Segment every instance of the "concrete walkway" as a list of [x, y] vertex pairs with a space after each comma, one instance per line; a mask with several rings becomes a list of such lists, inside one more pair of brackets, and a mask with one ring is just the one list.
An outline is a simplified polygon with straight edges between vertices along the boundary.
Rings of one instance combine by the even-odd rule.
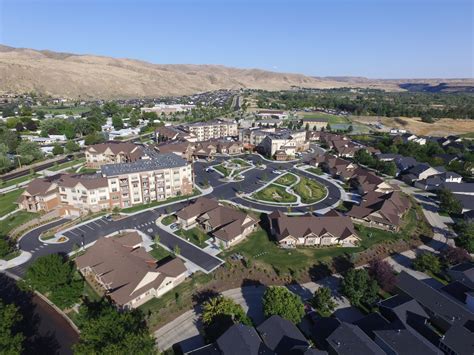
[[24, 251], [21, 251], [20, 255], [12, 259], [7, 261], [7, 260], [0, 259], [0, 270], [4, 270], [12, 268], [23, 264], [29, 260], [32, 256], [32, 254], [28, 252]]

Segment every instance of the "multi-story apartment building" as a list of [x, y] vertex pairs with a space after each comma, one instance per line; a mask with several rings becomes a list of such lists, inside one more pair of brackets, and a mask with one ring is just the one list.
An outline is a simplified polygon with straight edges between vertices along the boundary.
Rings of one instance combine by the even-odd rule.
[[309, 148], [309, 142], [307, 139], [307, 135], [306, 131], [300, 131], [280, 130], [273, 133], [268, 134], [259, 145], [260, 149], [262, 153], [270, 157], [274, 157], [277, 153], [281, 156], [285, 157], [289, 157], [294, 156], [296, 152], [303, 151]]
[[220, 138], [231, 136], [238, 136], [238, 130], [237, 123], [233, 122], [226, 122], [218, 120], [213, 121], [192, 123], [186, 126], [186, 129], [197, 137], [197, 141], [203, 141]]
[[143, 147], [132, 143], [124, 142], [107, 142], [89, 146], [85, 151], [86, 163], [88, 167], [97, 168], [105, 164], [112, 164], [130, 162], [136, 161], [146, 156]]
[[134, 161], [136, 162], [102, 165], [101, 173], [93, 174], [59, 174], [45, 178], [35, 179], [29, 184], [21, 196], [18, 202], [20, 208], [31, 212], [48, 211], [62, 206], [71, 213], [78, 213], [90, 211], [97, 211], [115, 208], [124, 208], [166, 199], [175, 196], [190, 194], [193, 190], [193, 176], [191, 164], [174, 154], [158, 154], [151, 159]]

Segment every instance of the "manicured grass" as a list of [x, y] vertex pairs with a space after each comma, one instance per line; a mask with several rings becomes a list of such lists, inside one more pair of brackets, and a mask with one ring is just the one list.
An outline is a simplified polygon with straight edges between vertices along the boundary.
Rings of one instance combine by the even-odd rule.
[[53, 166], [47, 169], [48, 170], [52, 171], [56, 171], [74, 166], [75, 165], [80, 164], [85, 162], [85, 158], [79, 158], [81, 159], [76, 159], [71, 161], [56, 165]]
[[176, 234], [184, 238], [185, 239], [201, 248], [206, 246], [206, 245], [205, 241], [210, 238], [208, 234], [203, 231], [200, 227], [195, 227], [188, 230], [180, 229]]
[[294, 187], [294, 191], [300, 196], [303, 203], [314, 203], [322, 199], [326, 194], [326, 188], [322, 185], [314, 180], [309, 179], [305, 177], [301, 177], [300, 182]]
[[285, 191], [283, 187], [277, 185], [271, 184], [270, 185], [259, 191], [253, 194], [252, 197], [258, 200], [266, 201], [271, 202], [276, 202], [289, 203], [296, 202], [296, 196], [292, 195]]
[[234, 159], [231, 159], [230, 162], [232, 162], [232, 163], [240, 165], [242, 167], [250, 167], [251, 165], [247, 162], [242, 159], [238, 158]]
[[230, 172], [230, 170], [229, 170], [221, 164], [214, 166], [213, 168], [218, 171], [222, 173], [225, 177], [229, 176]]
[[85, 167], [80, 170], [81, 175], [82, 174], [90, 174], [95, 173], [99, 170], [98, 169], [90, 168], [85, 168]]
[[8, 235], [9, 232], [15, 228], [39, 216], [38, 215], [38, 214], [24, 211], [20, 211], [16, 213], [1, 221], [0, 222], [0, 235]]
[[351, 123], [351, 122], [347, 117], [323, 113], [304, 113], [303, 116], [305, 118], [323, 118], [328, 119], [329, 124], [336, 124]]
[[19, 256], [22, 253], [18, 250], [16, 250], [12, 252], [3, 257], [3, 261], [4, 260], [8, 261], [13, 259]]
[[312, 167], [305, 170], [307, 171], [314, 174], [319, 175], [323, 175], [323, 171], [320, 168], [316, 167]]
[[50, 113], [55, 115], [72, 113], [73, 114], [82, 114], [82, 113], [90, 111], [90, 107], [84, 106], [63, 107], [57, 106], [55, 107], [41, 106], [36, 108], [36, 111], [41, 110], [47, 113]]
[[0, 188], [4, 188], [16, 185], [23, 182], [27, 181], [34, 178], [38, 176], [38, 174], [34, 174], [32, 175], [28, 174], [28, 175], [20, 177], [7, 181], [0, 183]]
[[18, 206], [16, 202], [22, 193], [23, 193], [24, 189], [16, 189], [16, 190], [0, 195], [0, 216], [2, 216], [8, 213], [13, 211], [18, 208]]
[[197, 287], [205, 284], [212, 280], [212, 275], [208, 275], [200, 272], [197, 272], [169, 292], [158, 298], [154, 298], [139, 307], [142, 312], [147, 315], [147, 324], [150, 329], [154, 330], [160, 322], [163, 322], [163, 317], [169, 316], [174, 316], [176, 312], [182, 309], [191, 309], [193, 304], [193, 299], [192, 297]]
[[194, 190], [193, 194], [181, 196], [178, 196], [161, 201], [156, 201], [152, 202], [152, 203], [139, 205], [127, 208], [122, 209], [121, 211], [125, 213], [131, 213], [140, 211], [149, 208], [154, 207], [173, 202], [184, 200], [191, 198], [200, 194], [200, 190]]
[[162, 224], [166, 225], [167, 226], [175, 222], [176, 221], [176, 217], [174, 215], [171, 215], [164, 217], [161, 222], [163, 223]]
[[360, 245], [363, 249], [367, 249], [376, 244], [386, 241], [397, 239], [397, 234], [391, 232], [373, 228], [366, 227], [361, 225], [355, 225], [357, 234], [361, 239]]
[[159, 261], [167, 257], [172, 256], [172, 253], [169, 252], [162, 247], [157, 244], [155, 244], [151, 247], [153, 248], [150, 252], [150, 253], [152, 256], [154, 258]]
[[287, 186], [291, 186], [293, 184], [297, 181], [297, 177], [295, 175], [288, 173], [285, 174], [281, 176], [275, 181], [273, 182], [275, 183]]

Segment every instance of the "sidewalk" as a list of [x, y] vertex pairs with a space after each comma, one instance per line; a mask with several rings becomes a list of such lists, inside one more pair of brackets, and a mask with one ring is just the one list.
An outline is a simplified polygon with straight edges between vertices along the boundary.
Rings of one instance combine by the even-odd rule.
[[0, 259], [0, 270], [4, 270], [12, 268], [21, 265], [25, 263], [32, 257], [31, 253], [25, 251], [21, 251], [21, 254], [15, 258], [12, 259], [7, 261], [2, 259]]

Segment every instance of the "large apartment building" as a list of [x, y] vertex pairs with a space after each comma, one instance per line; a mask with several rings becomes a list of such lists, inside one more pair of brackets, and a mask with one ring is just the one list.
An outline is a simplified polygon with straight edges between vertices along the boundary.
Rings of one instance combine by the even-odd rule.
[[55, 208], [62, 207], [70, 213], [77, 214], [89, 211], [97, 211], [118, 208], [124, 208], [166, 199], [172, 197], [190, 194], [193, 190], [193, 174], [191, 164], [174, 154], [158, 154], [151, 159], [143, 160], [127, 163], [103, 165], [100, 173], [94, 174], [59, 174], [45, 178], [34, 179], [26, 188], [18, 201], [19, 207], [24, 210], [34, 212], [51, 210]]
[[309, 142], [307, 139], [307, 135], [306, 131], [277, 130], [276, 132], [268, 134], [263, 140], [259, 146], [263, 154], [267, 155], [269, 157], [283, 157], [280, 159], [286, 159], [289, 157], [295, 156], [296, 152], [303, 151], [309, 148]]
[[195, 135], [198, 141], [204, 141], [226, 137], [231, 136], [238, 136], [238, 128], [237, 123], [233, 122], [228, 122], [217, 120], [212, 121], [204, 122], [198, 122], [187, 125], [186, 128], [189, 132]]

